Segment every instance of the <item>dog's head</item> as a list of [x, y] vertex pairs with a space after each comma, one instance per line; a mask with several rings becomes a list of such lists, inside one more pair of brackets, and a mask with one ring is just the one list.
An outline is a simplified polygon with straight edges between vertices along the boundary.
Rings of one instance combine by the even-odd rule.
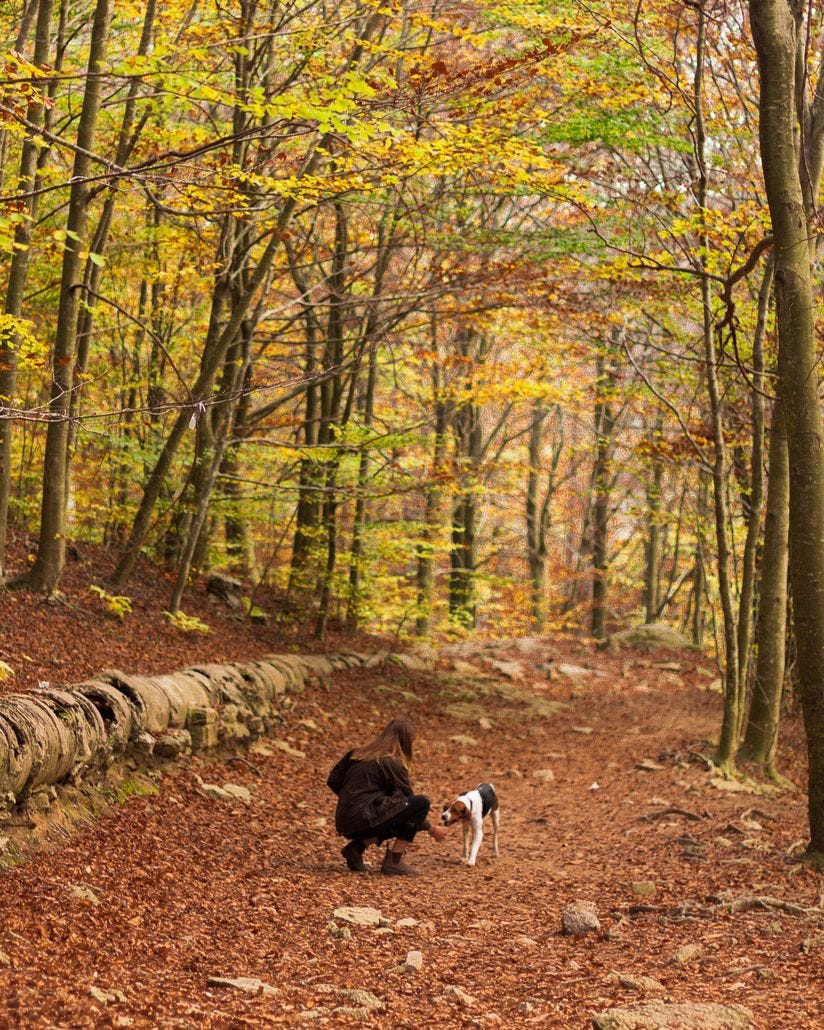
[[459, 800], [457, 800], [444, 807], [440, 820], [443, 825], [447, 825], [467, 819], [469, 815], [469, 810], [466, 804]]

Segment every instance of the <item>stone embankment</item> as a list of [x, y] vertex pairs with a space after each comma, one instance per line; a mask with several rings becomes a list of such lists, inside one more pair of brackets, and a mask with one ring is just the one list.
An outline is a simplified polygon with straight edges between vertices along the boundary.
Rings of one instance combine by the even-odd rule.
[[340, 653], [317, 655], [268, 655], [258, 660], [234, 664], [204, 664], [167, 675], [146, 676], [110, 671], [79, 684], [59, 688], [45, 684], [33, 692], [0, 696], [0, 818], [8, 823], [48, 809], [60, 786], [110, 785], [129, 772], [160, 760], [169, 760], [211, 748], [236, 749], [261, 736], [272, 736], [297, 696], [311, 680], [326, 680], [338, 670], [373, 667], [389, 661], [412, 668], [422, 668], [426, 662], [415, 655]]

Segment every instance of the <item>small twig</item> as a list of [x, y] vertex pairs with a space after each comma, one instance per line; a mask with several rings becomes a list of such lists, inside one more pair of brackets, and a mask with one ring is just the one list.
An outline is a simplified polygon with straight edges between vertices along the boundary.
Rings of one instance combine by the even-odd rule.
[[660, 811], [649, 814], [640, 818], [643, 821], [651, 822], [669, 815], [679, 815], [693, 821], [699, 821], [704, 818], [703, 816], [678, 807], [669, 807]]
[[794, 916], [823, 916], [824, 912], [819, 908], [806, 906], [771, 896], [763, 895], [745, 895], [727, 904], [732, 914], [758, 909], [773, 910], [778, 910]]

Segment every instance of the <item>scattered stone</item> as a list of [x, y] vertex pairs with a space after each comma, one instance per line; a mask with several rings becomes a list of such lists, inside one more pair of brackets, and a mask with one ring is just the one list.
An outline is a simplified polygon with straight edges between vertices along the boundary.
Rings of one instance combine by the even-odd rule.
[[562, 916], [562, 932], [569, 935], [582, 936], [589, 932], [601, 930], [597, 907], [594, 903], [586, 901], [577, 901], [565, 907]]
[[306, 759], [306, 753], [298, 749], [294, 748], [285, 741], [281, 740], [274, 741], [272, 746], [276, 749], [292, 757], [300, 759]]
[[417, 972], [421, 970], [423, 965], [423, 956], [421, 950], [412, 950], [407, 953], [406, 959], [403, 968], [405, 972]]
[[477, 740], [471, 736], [458, 734], [460, 735], [454, 735], [450, 737], [450, 741], [459, 745], [459, 746], [472, 747], [477, 746]]
[[664, 995], [668, 993], [666, 987], [654, 978], [642, 975], [627, 974], [614, 971], [609, 974], [609, 981], [625, 988], [647, 995]]
[[340, 1006], [332, 1010], [332, 1017], [346, 1018], [363, 1022], [369, 1021], [371, 1014], [371, 1010], [364, 1006], [359, 1007], [345, 1006]]
[[454, 659], [452, 662], [452, 667], [454, 671], [462, 675], [467, 675], [472, 676], [478, 674], [478, 668], [471, 663], [460, 659]]
[[508, 679], [514, 681], [521, 681], [524, 677], [524, 670], [522, 664], [516, 661], [510, 661], [490, 660], [490, 665], [503, 676]]
[[417, 920], [411, 917], [404, 917], [396, 922], [395, 926], [398, 928], [408, 928], [415, 927], [419, 925]]
[[553, 667], [558, 674], [566, 676], [571, 679], [576, 679], [588, 677], [594, 675], [594, 670], [572, 664], [561, 663]]
[[572, 726], [571, 729], [572, 732], [582, 735], [590, 735], [594, 732], [592, 727], [586, 726]]
[[643, 650], [654, 650], [660, 648], [665, 648], [675, 650], [693, 650], [693, 645], [686, 637], [674, 628], [662, 623], [654, 623], [612, 634], [599, 644], [599, 648], [615, 651], [623, 647], [633, 648]]
[[680, 1030], [747, 1030], [751, 1027], [752, 1014], [742, 1006], [730, 1006], [708, 1003], [688, 1003], [670, 1004], [662, 1002], [654, 1002], [625, 1008], [613, 1008], [599, 1013], [593, 1017], [592, 1024], [595, 1030], [671, 1030], [676, 1027]]
[[211, 987], [235, 989], [244, 993], [253, 994], [273, 995], [278, 993], [276, 988], [256, 978], [248, 977], [230, 978], [214, 976], [210, 976], [207, 981], [207, 986]]
[[261, 741], [256, 741], [249, 749], [251, 753], [267, 757], [273, 756], [275, 752], [273, 746]]
[[724, 836], [718, 836], [714, 838], [714, 842], [720, 847], [727, 849], [734, 846], [732, 841], [728, 838]]
[[454, 985], [449, 985], [445, 987], [443, 994], [445, 998], [455, 1001], [463, 1006], [468, 1008], [472, 1006], [476, 1003], [476, 999], [458, 986]]
[[346, 940], [351, 939], [351, 931], [348, 926], [340, 927], [333, 921], [331, 921], [326, 925], [330, 936], [336, 939], [342, 939]]
[[679, 966], [683, 966], [698, 959], [704, 951], [699, 943], [688, 943], [679, 948], [676, 952], [672, 961]]
[[116, 990], [105, 990], [92, 985], [89, 989], [89, 994], [96, 1000], [104, 1004], [110, 1004], [119, 1002], [124, 1004], [127, 1000], [126, 996], [122, 991]]
[[555, 776], [554, 771], [550, 768], [536, 770], [533, 774], [534, 778], [542, 781], [546, 783], [551, 783], [555, 781]]
[[211, 574], [207, 580], [206, 587], [206, 592], [224, 602], [228, 607], [237, 608], [241, 606], [241, 596], [243, 589], [243, 584], [238, 579], [220, 574]]
[[229, 801], [234, 800], [233, 796], [227, 791], [218, 785], [214, 784], [202, 783], [201, 788], [202, 792], [209, 797], [218, 800]]
[[386, 935], [390, 935], [394, 933], [393, 928], [388, 926], [382, 926], [373, 929], [373, 934], [381, 936]]
[[326, 1017], [331, 1016], [332, 1012], [331, 1008], [327, 1006], [315, 1006], [315, 1007], [301, 1011], [298, 1015], [298, 1019], [302, 1021], [309, 1021]]
[[355, 1006], [372, 1011], [378, 1011], [384, 1008], [384, 1003], [375, 995], [368, 991], [361, 989], [340, 989], [336, 991], [338, 995], [352, 1002]]
[[657, 668], [665, 671], [676, 672], [680, 672], [682, 667], [680, 663], [676, 662], [660, 662], [655, 664], [655, 668]]
[[101, 903], [100, 899], [92, 888], [84, 884], [76, 884], [69, 887], [69, 893], [74, 897], [89, 904], [93, 907], [99, 907]]
[[536, 1010], [536, 1005], [532, 1002], [528, 1000], [522, 1000], [517, 1006], [517, 1010], [520, 1014], [527, 1015], [533, 1014]]
[[251, 803], [253, 796], [251, 791], [245, 786], [229, 783], [223, 785], [223, 790], [231, 797], [246, 803]]
[[643, 771], [660, 771], [665, 769], [666, 767], [656, 762], [649, 758], [644, 758], [635, 764], [635, 769]]
[[538, 942], [534, 939], [525, 935], [519, 935], [514, 938], [515, 943], [519, 945], [522, 948], [532, 948], [538, 946]]
[[494, 727], [492, 722], [489, 718], [481, 716], [478, 720], [478, 724], [481, 729], [485, 731], [490, 731]]
[[645, 897], [651, 897], [655, 896], [657, 889], [655, 883], [651, 881], [633, 881], [631, 884], [632, 893], [638, 896]]
[[341, 920], [355, 925], [369, 927], [379, 927], [383, 918], [380, 911], [372, 907], [343, 906], [334, 910], [332, 918]]
[[10, 967], [12, 963], [10, 958], [4, 951], [0, 951], [0, 966], [6, 967]]
[[306, 718], [299, 720], [299, 724], [308, 730], [312, 732], [320, 734], [324, 733], [323, 728], [314, 720], [310, 718]]

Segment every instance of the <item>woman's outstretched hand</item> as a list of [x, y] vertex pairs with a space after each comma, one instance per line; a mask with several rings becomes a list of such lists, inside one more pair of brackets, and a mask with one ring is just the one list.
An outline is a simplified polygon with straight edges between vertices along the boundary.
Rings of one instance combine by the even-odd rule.
[[430, 835], [438, 844], [444, 841], [448, 835], [446, 830], [444, 827], [437, 825], [432, 825], [429, 830]]

